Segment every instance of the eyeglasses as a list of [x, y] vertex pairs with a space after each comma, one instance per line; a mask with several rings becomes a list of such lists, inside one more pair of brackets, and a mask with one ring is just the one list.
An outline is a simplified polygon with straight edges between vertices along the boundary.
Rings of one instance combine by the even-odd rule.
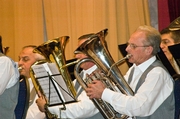
[[127, 47], [128, 46], [133, 49], [136, 49], [138, 47], [149, 47], [149, 45], [139, 46], [136, 45], [132, 43], [127, 43]]

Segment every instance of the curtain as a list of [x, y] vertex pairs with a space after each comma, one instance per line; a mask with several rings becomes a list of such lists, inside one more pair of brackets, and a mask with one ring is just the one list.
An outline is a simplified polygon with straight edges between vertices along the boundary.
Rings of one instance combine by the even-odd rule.
[[[71, 59], [74, 57], [73, 52], [77, 46], [77, 41], [78, 37], [84, 34], [91, 33], [95, 33], [108, 27], [108, 34], [106, 37], [106, 42], [107, 40], [109, 50], [114, 60], [117, 61], [122, 58], [122, 56], [118, 49], [118, 44], [126, 43], [128, 40], [132, 32], [140, 25], [150, 25], [149, 11], [148, 6], [148, 0], [43, 0], [38, 0], [34, 1], [30, 0], [0, 0], [0, 34], [2, 37], [4, 47], [5, 46], [9, 46], [9, 52], [6, 54], [11, 57], [16, 61], [18, 61], [18, 56], [20, 51], [23, 46], [32, 44], [37, 45], [43, 44], [46, 35], [48, 40], [58, 37], [65, 36], [70, 36], [69, 41], [66, 45], [65, 50], [65, 55], [67, 59]], [[126, 70], [128, 69], [124, 66], [121, 66]], [[44, 9], [44, 15], [42, 14]]]
[[159, 31], [160, 31], [168, 26], [170, 22], [169, 16], [169, 12], [168, 1], [166, 0], [158, 0], [158, 17]]
[[176, 19], [176, 18], [180, 16], [180, 1], [178, 0], [168, 0], [169, 12], [170, 18], [170, 22], [171, 22]]
[[158, 0], [158, 17], [159, 29], [160, 31], [165, 28], [174, 20], [178, 17], [180, 16], [180, 1], [178, 0]]

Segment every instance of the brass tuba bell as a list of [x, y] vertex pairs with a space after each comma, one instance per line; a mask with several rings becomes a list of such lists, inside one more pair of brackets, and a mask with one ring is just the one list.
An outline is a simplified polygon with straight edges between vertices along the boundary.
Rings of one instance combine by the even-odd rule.
[[[76, 99], [76, 91], [74, 85], [72, 84], [72, 80], [67, 68], [66, 64], [65, 53], [65, 46], [69, 38], [69, 36], [63, 36], [58, 38], [57, 38], [50, 40], [49, 40], [41, 45], [40, 45], [32, 51], [38, 53], [45, 57], [45, 60], [41, 60], [34, 63], [33, 65], [36, 65], [46, 63], [46, 62], [51, 63], [55, 63], [58, 68], [59, 71], [67, 87], [69, 92], [71, 92], [73, 99]], [[33, 84], [36, 90], [36, 92], [39, 92], [45, 96], [41, 87], [36, 80], [34, 74], [31, 68], [30, 73], [30, 74], [32, 78]], [[48, 101], [45, 97], [47, 104], [46, 103], [45, 108], [46, 112], [45, 112], [48, 119], [57, 119], [57, 115], [53, 114], [51, 114], [47, 107], [48, 105]]]
[[72, 81], [70, 75], [66, 66], [64, 65], [66, 65], [65, 50], [65, 46], [69, 38], [69, 36], [62, 36], [62, 37], [51, 40], [49, 40], [43, 44], [34, 49], [34, 52], [38, 53], [44, 56], [47, 61], [50, 62], [56, 63], [57, 66], [62, 76], [65, 81], [67, 86], [68, 86], [74, 97], [76, 97], [76, 91], [72, 83]]

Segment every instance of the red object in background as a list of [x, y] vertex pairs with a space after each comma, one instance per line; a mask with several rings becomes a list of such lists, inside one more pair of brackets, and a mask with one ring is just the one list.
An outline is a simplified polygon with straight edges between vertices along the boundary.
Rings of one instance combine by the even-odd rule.
[[159, 31], [160, 31], [165, 28], [170, 24], [170, 18], [169, 13], [168, 0], [158, 0], [158, 23]]

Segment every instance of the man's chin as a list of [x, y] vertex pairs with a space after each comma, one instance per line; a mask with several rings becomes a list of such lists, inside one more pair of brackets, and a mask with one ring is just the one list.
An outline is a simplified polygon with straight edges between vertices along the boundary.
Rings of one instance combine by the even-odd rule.
[[129, 63], [133, 63], [135, 62], [131, 59], [129, 59], [128, 61]]
[[26, 74], [22, 72], [20, 72], [20, 75], [26, 77], [27, 77], [27, 74]]

